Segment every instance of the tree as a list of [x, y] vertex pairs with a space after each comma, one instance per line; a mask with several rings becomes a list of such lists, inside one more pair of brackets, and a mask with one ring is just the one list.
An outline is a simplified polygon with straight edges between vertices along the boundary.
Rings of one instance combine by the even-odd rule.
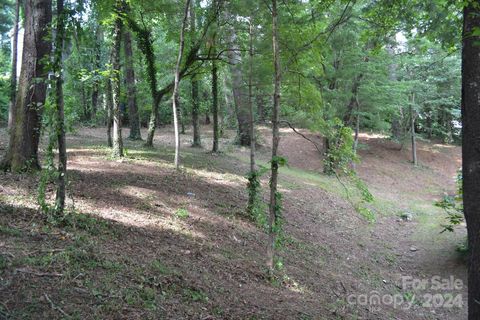
[[0, 167], [6, 170], [19, 171], [40, 169], [38, 154], [42, 113], [46, 98], [48, 67], [46, 62], [51, 51], [51, 42], [49, 38], [49, 26], [52, 19], [51, 0], [26, 0], [24, 5], [25, 15], [25, 27], [23, 53], [20, 78], [15, 107], [12, 113], [12, 124], [8, 149]]
[[65, 33], [65, 28], [64, 5], [63, 0], [57, 0], [57, 16], [54, 57], [53, 68], [53, 72], [55, 76], [55, 119], [59, 161], [58, 166], [57, 186], [56, 195], [56, 201], [55, 210], [57, 214], [63, 214], [65, 205], [66, 185], [67, 163], [66, 141], [65, 137], [64, 114], [63, 82], [62, 61], [62, 56]]
[[95, 28], [94, 55], [93, 53], [94, 61], [94, 67], [95, 69], [93, 73], [94, 74], [94, 78], [92, 86], [92, 92], [91, 96], [92, 106], [92, 113], [95, 117], [98, 111], [101, 104], [99, 100], [100, 92], [100, 78], [98, 74], [101, 67], [101, 47], [103, 39], [103, 32], [99, 25], [96, 25]]
[[115, 8], [116, 12], [114, 23], [112, 53], [112, 71], [111, 78], [113, 106], [113, 140], [112, 138], [113, 146], [113, 157], [123, 157], [122, 123], [120, 105], [120, 50], [123, 25], [122, 19], [120, 15], [122, 6], [121, 0], [116, 0]]
[[249, 58], [248, 81], [248, 107], [249, 111], [250, 145], [250, 170], [252, 175], [256, 169], [255, 160], [255, 145], [256, 141], [255, 136], [255, 120], [253, 104], [253, 59], [254, 55], [253, 48], [253, 26], [252, 17], [249, 20]]
[[106, 107], [107, 111], [106, 114], [107, 136], [107, 146], [111, 148], [113, 147], [112, 133], [113, 121], [113, 108], [114, 101], [113, 103], [112, 83], [111, 79], [108, 77], [105, 82]]
[[137, 102], [136, 97], [136, 87], [132, 45], [131, 34], [129, 30], [124, 30], [124, 43], [125, 65], [125, 77], [127, 89], [128, 108], [129, 114], [129, 118], [130, 130], [129, 139], [134, 140], [142, 140], [141, 136]]
[[[152, 148], [155, 129], [158, 121], [159, 105], [165, 95], [169, 94], [174, 89], [174, 80], [168, 82], [160, 89], [157, 88], [157, 72], [154, 43], [152, 36], [152, 31], [144, 22], [142, 27], [133, 17], [131, 11], [124, 17], [130, 28], [134, 31], [137, 36], [137, 42], [140, 50], [145, 57], [147, 80], [149, 86], [152, 103], [152, 108], [148, 128], [148, 132], [145, 145]], [[198, 53], [204, 41], [208, 31], [213, 22], [217, 20], [222, 1], [215, 1], [206, 13], [206, 20], [201, 31], [194, 44], [190, 47], [189, 51], [185, 56], [185, 60], [179, 71], [179, 80], [184, 77], [198, 59]]]
[[267, 266], [270, 272], [272, 272], [274, 267], [274, 254], [276, 243], [276, 238], [278, 230], [279, 210], [279, 195], [277, 191], [279, 162], [278, 147], [280, 138], [279, 133], [280, 90], [281, 80], [280, 57], [279, 51], [277, 0], [272, 0], [272, 32], [273, 52], [274, 74], [274, 90], [272, 116], [272, 147], [271, 168], [270, 189], [269, 212], [269, 217], [268, 221], [269, 225], [269, 240], [267, 252]]
[[463, 192], [464, 212], [467, 225], [469, 255], [468, 264], [468, 316], [470, 320], [480, 319], [480, 202], [480, 129], [480, 47], [479, 43], [480, 39], [480, 6], [478, 1], [469, 1], [465, 6], [463, 12], [464, 21], [463, 26], [462, 69], [462, 152]]
[[[218, 98], [218, 84], [217, 63], [215, 59], [211, 61], [212, 65], [211, 72], [212, 82], [211, 86], [212, 96], [212, 103], [213, 125], [213, 139], [212, 152], [217, 153], [219, 150], [219, 121]], [[215, 35], [212, 40], [212, 48], [213, 46], [212, 52], [215, 56]]]
[[[238, 126], [237, 138], [238, 142], [241, 146], [249, 146], [251, 138], [250, 136], [249, 121], [249, 112], [248, 103], [246, 103], [245, 98], [247, 95], [244, 84], [242, 66], [242, 59], [237, 32], [233, 26], [228, 28], [228, 39], [230, 47], [227, 54], [232, 82], [233, 99]], [[230, 13], [227, 15], [229, 20], [234, 21], [234, 15]]]
[[180, 65], [182, 60], [184, 48], [184, 34], [186, 26], [190, 4], [190, 0], [186, 0], [185, 7], [184, 16], [182, 22], [180, 33], [180, 38], [178, 54], [175, 70], [174, 84], [172, 98], [172, 106], [174, 123], [175, 139], [175, 156], [174, 163], [177, 170], [179, 167], [179, 156], [180, 142], [179, 131], [178, 114], [180, 110], [179, 105], [178, 97], [178, 93], [180, 77]]
[[[197, 78], [199, 76], [196, 74], [191, 75], [191, 86], [192, 108], [192, 116], [193, 136], [193, 140], [192, 147], [201, 147], [200, 125], [199, 118], [200, 107], [199, 98], [199, 82]], [[194, 1], [191, 1], [190, 18], [190, 22], [191, 40], [193, 46], [194, 40], [196, 36], [196, 21], [195, 8]]]
[[415, 120], [416, 116], [414, 108], [415, 100], [415, 95], [413, 92], [412, 95], [410, 109], [410, 123], [411, 143], [412, 158], [412, 162], [416, 167], [418, 163], [417, 158], [416, 138], [415, 127]]
[[20, 0], [15, 0], [15, 17], [12, 38], [12, 58], [10, 86], [10, 98], [9, 111], [8, 124], [8, 128], [11, 129], [14, 121], [13, 116], [16, 98], [17, 88], [17, 67], [18, 45], [18, 28], [19, 22]]

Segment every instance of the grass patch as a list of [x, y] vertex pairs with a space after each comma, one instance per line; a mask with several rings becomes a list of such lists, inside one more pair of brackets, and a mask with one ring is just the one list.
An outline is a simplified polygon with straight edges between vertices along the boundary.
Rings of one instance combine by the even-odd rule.
[[177, 209], [175, 213], [175, 217], [179, 218], [180, 219], [187, 219], [190, 215], [188, 211], [184, 208], [179, 208], [181, 209]]
[[0, 225], [0, 234], [3, 234], [9, 236], [16, 237], [20, 237], [22, 234], [21, 230], [14, 227], [9, 226], [5, 225]]
[[195, 302], [208, 302], [209, 298], [208, 297], [202, 290], [193, 288], [187, 288], [183, 290], [183, 296], [185, 300]]
[[176, 272], [163, 264], [160, 260], [154, 260], [150, 265], [150, 267], [154, 273], [157, 273], [163, 275], [168, 275], [175, 274]]

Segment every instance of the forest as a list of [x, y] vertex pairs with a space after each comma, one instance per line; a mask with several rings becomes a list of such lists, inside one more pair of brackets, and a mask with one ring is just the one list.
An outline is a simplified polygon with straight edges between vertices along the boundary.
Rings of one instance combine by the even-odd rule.
[[0, 319], [403, 319], [480, 319], [480, 1], [476, 0], [102, 0], [0, 0]]

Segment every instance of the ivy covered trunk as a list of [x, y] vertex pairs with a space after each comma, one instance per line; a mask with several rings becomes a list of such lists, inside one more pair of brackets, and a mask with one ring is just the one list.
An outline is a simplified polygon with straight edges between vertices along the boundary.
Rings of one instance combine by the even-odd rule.
[[155, 63], [155, 57], [154, 53], [153, 44], [150, 31], [137, 28], [136, 31], [139, 37], [138, 42], [139, 42], [139, 46], [145, 57], [146, 65], [147, 80], [150, 88], [150, 92], [152, 99], [152, 107], [148, 128], [147, 138], [145, 144], [148, 148], [153, 146], [153, 139], [157, 123], [158, 111], [158, 107], [163, 95], [157, 92], [157, 84], [156, 75], [157, 71]]
[[58, 146], [58, 159], [59, 157], [56, 197], [56, 202], [55, 209], [58, 214], [62, 214], [65, 206], [66, 188], [67, 158], [64, 119], [63, 77], [62, 65], [62, 51], [64, 43], [64, 37], [65, 33], [64, 26], [65, 22], [64, 11], [64, 0], [57, 0], [57, 20], [55, 44], [53, 71], [56, 77], [55, 82], [55, 100], [56, 134]]
[[125, 64], [125, 77], [127, 89], [128, 108], [129, 114], [129, 120], [130, 130], [129, 139], [134, 140], [141, 140], [140, 124], [138, 111], [136, 97], [136, 88], [132, 46], [131, 33], [128, 31], [124, 31], [124, 42]]
[[277, 16], [277, 4], [276, 0], [272, 0], [272, 30], [274, 70], [274, 90], [272, 116], [272, 149], [271, 168], [270, 189], [269, 212], [269, 216], [268, 220], [269, 226], [269, 240], [267, 250], [267, 266], [270, 272], [273, 272], [274, 266], [274, 254], [276, 245], [279, 219], [280, 201], [279, 196], [277, 191], [278, 177], [279, 161], [277, 153], [280, 138], [279, 133], [279, 119], [280, 97], [281, 74], [280, 63], [278, 33]]
[[469, 257], [468, 264], [468, 320], [474, 320], [480, 319], [480, 204], [480, 105], [480, 51], [478, 31], [480, 24], [480, 9], [477, 2], [472, 2], [464, 7], [462, 64], [462, 158], [464, 215], [467, 223]]
[[5, 170], [20, 171], [31, 169], [39, 169], [38, 151], [41, 125], [42, 111], [44, 107], [46, 97], [48, 68], [46, 62], [51, 51], [51, 43], [49, 39], [49, 26], [52, 20], [52, 0], [26, 0], [24, 6], [25, 11], [23, 56], [15, 107], [12, 114], [12, 125], [10, 136], [9, 147], [1, 165]]

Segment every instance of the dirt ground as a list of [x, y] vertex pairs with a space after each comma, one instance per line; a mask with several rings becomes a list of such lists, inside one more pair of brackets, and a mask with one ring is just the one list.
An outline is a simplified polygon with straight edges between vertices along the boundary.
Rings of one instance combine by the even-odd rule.
[[[191, 148], [190, 132], [182, 136], [181, 173], [173, 170], [173, 135], [170, 127], [157, 129], [153, 149], [145, 149], [140, 142], [125, 140], [126, 156], [124, 160], [113, 160], [107, 147], [104, 128], [80, 128], [68, 137], [69, 173], [69, 206], [77, 212], [63, 228], [47, 224], [36, 203], [38, 176], [0, 173], [0, 319], [376, 319], [466, 319], [466, 286], [456, 289], [410, 288], [402, 285], [402, 276], [423, 280], [437, 276], [441, 279], [458, 279], [466, 285], [466, 270], [463, 256], [455, 250], [465, 237], [464, 226], [453, 233], [440, 233], [445, 214], [432, 204], [444, 194], [455, 192], [455, 175], [460, 163], [460, 148], [448, 145], [420, 142], [418, 154], [420, 165], [414, 168], [409, 160], [410, 151], [379, 135], [363, 133], [360, 138], [358, 174], [367, 184], [376, 199], [370, 206], [375, 215], [375, 222], [370, 222], [354, 209], [354, 197], [348, 195], [336, 178], [322, 175], [322, 158], [312, 144], [287, 128], [281, 130], [280, 153], [288, 159], [289, 166], [281, 169], [280, 178], [285, 226], [284, 243], [279, 253], [281, 264], [275, 281], [266, 280], [264, 267], [265, 233], [245, 217], [246, 183], [249, 150], [233, 145], [234, 132], [227, 132], [221, 143], [222, 154], [211, 154], [211, 128], [202, 127], [204, 148]], [[359, 301], [364, 295], [401, 298], [412, 301], [412, 305], [364, 304]], [[270, 154], [269, 129], [259, 128], [262, 140], [257, 156], [260, 165], [266, 165]], [[431, 294], [448, 301], [452, 295], [461, 297], [453, 306], [441, 303], [428, 304]], [[0, 157], [6, 148], [6, 130], [0, 129]], [[321, 146], [320, 136], [302, 131]], [[49, 201], [53, 196], [53, 186], [47, 187]], [[266, 197], [268, 174], [262, 182]], [[400, 218], [407, 213], [412, 221]]]

